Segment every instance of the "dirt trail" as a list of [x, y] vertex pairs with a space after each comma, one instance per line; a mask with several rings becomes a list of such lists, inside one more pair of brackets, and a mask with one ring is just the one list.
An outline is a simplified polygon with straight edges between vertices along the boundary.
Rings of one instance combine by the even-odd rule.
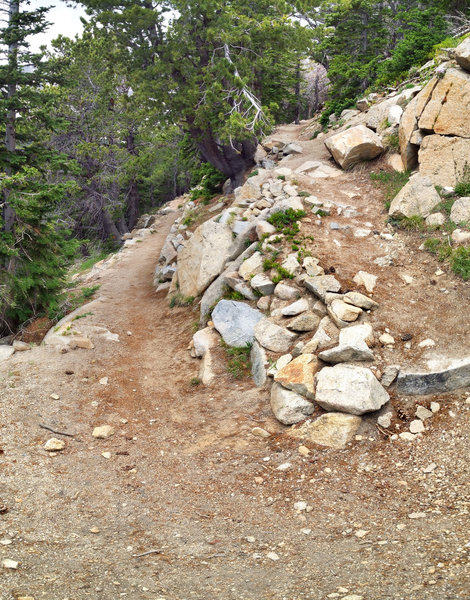
[[[204, 600], [319, 600], [356, 595], [362, 599], [453, 600], [470, 598], [469, 558], [469, 404], [463, 391], [441, 397], [441, 408], [421, 441], [392, 443], [375, 433], [338, 452], [315, 447], [307, 458], [298, 455], [298, 444], [282, 435], [284, 428], [272, 418], [266, 391], [254, 389], [249, 381], [237, 382], [224, 373], [213, 388], [190, 385], [199, 368], [186, 349], [198, 317], [197, 308], [169, 308], [167, 298], [155, 296], [151, 276], [161, 247], [175, 215], [160, 218], [158, 232], [125, 251], [124, 258], [101, 276], [101, 298], [85, 321], [119, 334], [119, 343], [94, 337], [95, 349], [61, 352], [45, 346], [15, 356], [0, 365], [0, 497], [10, 510], [0, 515], [0, 558], [19, 561], [18, 570], [0, 569], [0, 600], [29, 596], [51, 600], [115, 599]], [[315, 232], [315, 246], [346, 280], [357, 266], [366, 270], [366, 259], [376, 256], [375, 237], [354, 248], [350, 230], [339, 231], [343, 251], [329, 240], [328, 228]], [[377, 192], [360, 172], [342, 177], [341, 190], [347, 184], [367, 198], [367, 220], [383, 219], [383, 208], [375, 203]], [[396, 291], [384, 284], [377, 293], [383, 321], [403, 328], [403, 312], [392, 308], [391, 294], [408, 293], [409, 287]], [[53, 457], [41, 448], [51, 434], [38, 427], [40, 423], [75, 436], [66, 440], [66, 449]], [[112, 424], [116, 434], [107, 440], [91, 438], [94, 425]], [[339, 181], [330, 179], [310, 189], [318, 194], [338, 194]], [[405, 265], [424, 280], [435, 265], [421, 261]], [[274, 433], [267, 441], [252, 436], [251, 429], [258, 424]], [[325, 158], [320, 142], [308, 142], [313, 157]], [[294, 502], [306, 501], [309, 512], [296, 512]], [[457, 293], [463, 293], [459, 283], [451, 279]], [[98, 383], [108, 376], [108, 386]], [[292, 128], [283, 132], [293, 138]]]

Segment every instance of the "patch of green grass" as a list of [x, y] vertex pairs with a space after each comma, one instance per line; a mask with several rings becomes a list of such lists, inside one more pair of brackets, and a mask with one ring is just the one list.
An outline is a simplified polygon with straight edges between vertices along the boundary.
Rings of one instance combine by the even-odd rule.
[[170, 308], [174, 308], [175, 306], [182, 307], [191, 305], [194, 301], [195, 297], [193, 296], [184, 297], [180, 292], [175, 292], [177, 293], [173, 294], [169, 302], [169, 304]]
[[191, 210], [190, 210], [185, 217], [181, 222], [182, 225], [189, 227], [195, 222], [197, 216], [195, 211]]
[[301, 197], [306, 197], [310, 196], [310, 193], [306, 191], [299, 191], [297, 195]]
[[[271, 269], [275, 269], [280, 277], [277, 282], [283, 279], [293, 279], [294, 275], [284, 268], [278, 263], [274, 259], [266, 258], [263, 263], [263, 268], [265, 272]], [[274, 277], [273, 280], [274, 282]]]
[[223, 346], [228, 357], [227, 370], [235, 379], [241, 379], [250, 374], [251, 370], [250, 355], [252, 344], [249, 343], [242, 347], [230, 347], [224, 343]]
[[450, 260], [451, 267], [454, 273], [458, 275], [465, 281], [470, 280], [470, 248], [461, 246], [453, 250]]
[[386, 135], [384, 138], [384, 144], [386, 149], [396, 152], [399, 152], [400, 147], [399, 142], [399, 137], [398, 133], [391, 133], [393, 134]]
[[389, 222], [394, 226], [398, 228], [403, 229], [410, 231], [420, 231], [425, 229], [425, 220], [423, 217], [415, 215], [410, 217], [394, 217], [389, 219]]
[[257, 169], [253, 171], [248, 175], [248, 178], [253, 177], [259, 174], [259, 172]]
[[410, 171], [400, 172], [395, 171], [393, 172], [370, 173], [370, 177], [372, 181], [383, 189], [384, 193], [384, 200], [387, 206], [387, 210], [389, 208], [389, 204], [406, 184], [409, 180], [411, 172]]
[[465, 281], [470, 280], [470, 248], [462, 246], [456, 248], [452, 248], [449, 243], [444, 240], [437, 238], [428, 238], [424, 243], [425, 249], [432, 254], [436, 255], [440, 261], [448, 260], [452, 270], [455, 274], [461, 277]]
[[228, 287], [223, 296], [224, 299], [239, 301], [241, 300], [245, 300], [245, 297], [239, 292]]
[[306, 216], [306, 212], [302, 210], [294, 210], [291, 208], [275, 213], [268, 218], [268, 222], [275, 227], [277, 231], [281, 233], [291, 240], [297, 235], [300, 229], [299, 225], [296, 221]]
[[95, 264], [111, 255], [108, 251], [102, 251], [92, 255], [86, 259], [82, 262], [76, 265], [73, 271], [75, 273], [82, 272], [92, 268]]
[[277, 179], [284, 181], [286, 180], [286, 177], [283, 175], [279, 175], [278, 174]]
[[75, 316], [72, 320], [75, 321], [80, 319], [85, 318], [88, 316], [90, 316], [94, 315], [94, 313], [90, 311], [89, 312], [83, 313]]
[[193, 377], [192, 379], [191, 377], [189, 384], [193, 387], [200, 385], [202, 382], [202, 380], [198, 377]]

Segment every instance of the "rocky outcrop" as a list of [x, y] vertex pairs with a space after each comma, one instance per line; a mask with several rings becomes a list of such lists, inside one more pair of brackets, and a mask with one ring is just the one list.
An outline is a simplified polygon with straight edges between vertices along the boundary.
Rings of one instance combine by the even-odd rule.
[[330, 447], [336, 449], [343, 449], [354, 437], [362, 421], [361, 417], [341, 413], [331, 412], [320, 416], [319, 418], [312, 422], [306, 422], [299, 427], [293, 429], [289, 432], [290, 437], [307, 441], [323, 446]]
[[455, 201], [452, 207], [450, 215], [450, 220], [454, 223], [458, 224], [463, 223], [470, 223], [470, 197], [461, 197]]
[[429, 176], [435, 185], [454, 186], [461, 176], [470, 152], [470, 123], [468, 116], [470, 109], [470, 74], [463, 69], [450, 67], [442, 69], [408, 105], [401, 120], [399, 131], [400, 150], [405, 169], [414, 169], [419, 163], [421, 174]]
[[465, 71], [470, 71], [470, 37], [468, 37], [460, 44], [459, 44], [455, 50], [455, 57], [457, 62], [461, 68], [467, 70]]
[[377, 157], [384, 151], [384, 147], [379, 136], [363, 125], [359, 125], [332, 136], [325, 141], [325, 145], [335, 160], [343, 169], [347, 169], [362, 160], [371, 160]]

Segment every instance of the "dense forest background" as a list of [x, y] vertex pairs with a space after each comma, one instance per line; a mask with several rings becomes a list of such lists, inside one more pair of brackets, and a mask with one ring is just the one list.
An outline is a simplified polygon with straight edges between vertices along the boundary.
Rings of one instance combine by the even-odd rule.
[[214, 193], [227, 178], [235, 188], [252, 163], [258, 140], [270, 132], [276, 123], [301, 120], [323, 108], [322, 123], [327, 123], [329, 115], [352, 105], [365, 91], [380, 91], [396, 84], [433, 55], [437, 47], [455, 45], [455, 38], [470, 31], [470, 12], [467, 0], [387, 0], [292, 1], [240, 0], [225, 4], [218, 1], [84, 0], [88, 16], [81, 39], [58, 38], [51, 49], [32, 54], [28, 46], [32, 35], [47, 29], [47, 8], [31, 11], [23, 0], [3, 0], [1, 7], [0, 52], [0, 124], [3, 143], [0, 150], [0, 338], [37, 315], [59, 316], [63, 308], [62, 291], [70, 264], [78, 258], [118, 248], [123, 234], [134, 227], [140, 215], [199, 184], [202, 197]]

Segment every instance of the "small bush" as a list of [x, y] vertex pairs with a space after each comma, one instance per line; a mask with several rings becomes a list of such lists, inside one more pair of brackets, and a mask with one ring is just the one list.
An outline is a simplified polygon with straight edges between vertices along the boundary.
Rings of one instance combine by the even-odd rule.
[[384, 198], [386, 205], [392, 201], [398, 193], [406, 184], [409, 180], [410, 176], [410, 171], [400, 172], [394, 171], [390, 172], [370, 173], [370, 177], [372, 181], [383, 189], [384, 193]]
[[465, 281], [470, 280], [470, 248], [460, 246], [453, 251], [450, 260], [451, 267], [454, 273], [458, 275]]
[[464, 170], [464, 174], [461, 181], [456, 184], [455, 188], [455, 194], [460, 197], [470, 196], [470, 166], [467, 165]]
[[190, 296], [186, 297], [181, 294], [180, 292], [176, 292], [171, 298], [169, 304], [170, 308], [174, 308], [175, 306], [180, 307], [188, 306], [192, 304], [193, 303], [195, 298], [194, 296]]

